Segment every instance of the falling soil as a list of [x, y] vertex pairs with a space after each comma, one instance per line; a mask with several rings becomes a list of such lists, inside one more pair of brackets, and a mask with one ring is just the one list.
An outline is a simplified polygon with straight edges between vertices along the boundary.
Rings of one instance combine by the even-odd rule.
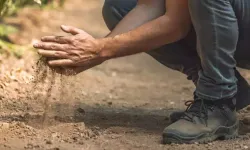
[[[43, 102], [44, 110], [42, 118], [42, 124], [45, 128], [48, 122], [48, 118], [50, 106], [50, 102], [49, 100], [51, 99], [53, 87], [55, 87], [56, 79], [56, 73], [54, 69], [50, 68], [47, 64], [46, 58], [41, 57], [37, 62], [35, 72], [32, 91], [29, 93], [33, 94], [34, 99]], [[61, 87], [59, 87], [62, 91], [63, 89], [63, 83], [60, 83]], [[42, 91], [46, 94], [41, 96], [39, 92], [40, 92]], [[59, 76], [61, 82], [63, 82], [62, 77], [62, 75]]]

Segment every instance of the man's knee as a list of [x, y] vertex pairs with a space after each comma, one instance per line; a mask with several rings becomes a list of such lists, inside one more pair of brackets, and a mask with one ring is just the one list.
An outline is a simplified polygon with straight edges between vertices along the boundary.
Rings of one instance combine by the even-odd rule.
[[102, 12], [104, 20], [108, 28], [111, 30], [119, 23], [126, 14], [136, 6], [137, 0], [105, 0], [105, 1]]
[[105, 0], [104, 5], [102, 11], [103, 18], [106, 24], [110, 31], [111, 30], [112, 30], [118, 22], [118, 19], [116, 18], [114, 13], [115, 13], [113, 5], [116, 1], [117, 0]]
[[121, 10], [121, 12], [122, 14], [127, 13], [136, 6], [138, 0], [105, 0], [104, 5], [105, 8], [106, 6], [108, 10], [109, 9], [115, 8], [119, 10]]

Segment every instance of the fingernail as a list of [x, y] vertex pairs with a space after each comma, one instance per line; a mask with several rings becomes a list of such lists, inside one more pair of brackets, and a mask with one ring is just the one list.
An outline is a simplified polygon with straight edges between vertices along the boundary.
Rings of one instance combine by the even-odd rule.
[[36, 43], [32, 45], [35, 47], [38, 47], [38, 43]]

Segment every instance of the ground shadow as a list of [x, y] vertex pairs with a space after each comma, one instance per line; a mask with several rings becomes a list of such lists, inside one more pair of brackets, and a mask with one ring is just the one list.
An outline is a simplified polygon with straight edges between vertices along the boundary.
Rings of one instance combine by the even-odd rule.
[[[48, 121], [47, 126], [50, 126], [61, 123], [72, 123], [83, 122], [89, 127], [97, 127], [104, 130], [111, 127], [117, 127], [132, 128], [140, 130], [142, 132], [150, 132], [158, 134], [161, 133], [165, 126], [166, 126], [170, 123], [169, 118], [169, 114], [175, 110], [169, 109], [162, 109], [158, 110], [150, 109], [134, 108], [124, 107], [102, 106], [92, 106], [81, 103], [77, 104], [73, 106], [69, 104], [53, 103], [50, 109], [49, 115], [47, 118]], [[18, 121], [25, 122], [26, 124], [36, 128], [42, 128], [42, 124], [44, 117], [42, 113], [26, 113], [24, 114], [0, 116], [0, 121]]]
[[[72, 123], [83, 122], [90, 128], [94, 127], [98, 127], [102, 130], [112, 127], [119, 127], [135, 129], [139, 132], [148, 132], [156, 134], [160, 134], [165, 127], [171, 123], [169, 117], [170, 114], [175, 111], [179, 111], [181, 110], [167, 109], [158, 109], [160, 110], [152, 109], [146, 109], [135, 107], [116, 107], [105, 105], [93, 106], [87, 105], [83, 103], [79, 103], [74, 105], [58, 103], [53, 103], [51, 106], [49, 115], [47, 118], [48, 122], [47, 122], [46, 126], [50, 126], [55, 125], [61, 123]], [[0, 121], [19, 121], [24, 122], [29, 125], [36, 128], [41, 128], [44, 117], [42, 113], [40, 114], [38, 113], [36, 114], [27, 113], [23, 115], [9, 115], [0, 117]], [[240, 125], [240, 129], [239, 133], [242, 135], [250, 134], [250, 126], [244, 125], [241, 121]]]

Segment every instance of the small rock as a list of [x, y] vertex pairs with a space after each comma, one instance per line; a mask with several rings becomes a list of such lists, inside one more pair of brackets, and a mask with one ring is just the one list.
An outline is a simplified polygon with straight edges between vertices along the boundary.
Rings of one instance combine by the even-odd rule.
[[250, 111], [250, 106], [249, 107], [248, 105], [247, 110]]
[[248, 116], [244, 117], [245, 118], [241, 121], [245, 124], [248, 125], [250, 125], [250, 116]]
[[95, 94], [100, 94], [101, 92], [97, 90], [96, 92], [95, 90]]
[[52, 144], [52, 141], [50, 140], [46, 140], [46, 144], [52, 145], [50, 144]]
[[50, 136], [52, 136], [52, 138], [56, 138], [59, 137], [58, 133], [54, 133]]
[[89, 95], [84, 91], [82, 91], [82, 95], [85, 96]]
[[84, 145], [84, 142], [83, 141], [79, 141], [80, 146], [81, 145]]
[[10, 128], [10, 124], [8, 123], [3, 122], [1, 123], [0, 124], [1, 129], [9, 129]]
[[54, 148], [48, 150], [60, 150], [60, 148], [56, 147]]
[[244, 149], [248, 149], [248, 146], [243, 146]]
[[108, 95], [109, 99], [113, 99], [114, 97], [114, 96], [110, 94]]
[[82, 108], [77, 108], [77, 112], [81, 114], [85, 114], [85, 110]]
[[117, 73], [116, 72], [112, 72], [112, 77], [116, 77], [117, 75]]

